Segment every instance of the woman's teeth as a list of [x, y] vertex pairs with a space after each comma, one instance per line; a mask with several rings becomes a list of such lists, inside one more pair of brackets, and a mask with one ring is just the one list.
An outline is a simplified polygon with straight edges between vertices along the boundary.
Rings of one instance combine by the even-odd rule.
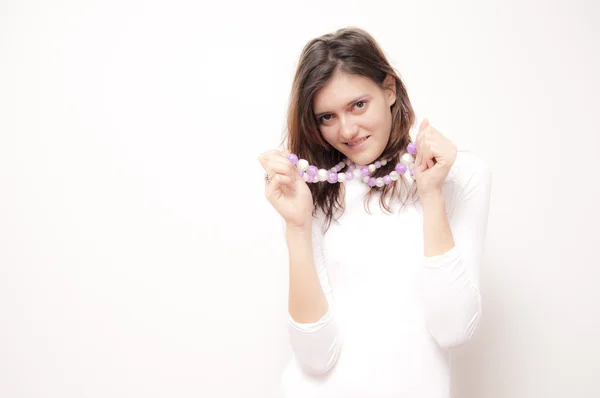
[[366, 137], [358, 141], [346, 143], [348, 144], [346, 145], [353, 146], [357, 145], [365, 141], [368, 137]]

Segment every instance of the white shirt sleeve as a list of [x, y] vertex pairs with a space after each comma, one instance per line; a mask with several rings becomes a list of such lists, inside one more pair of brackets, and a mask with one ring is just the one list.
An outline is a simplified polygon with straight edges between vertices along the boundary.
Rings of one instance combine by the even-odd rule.
[[328, 302], [329, 310], [321, 319], [314, 323], [300, 323], [295, 321], [288, 312], [288, 324], [289, 340], [297, 361], [302, 369], [307, 373], [313, 375], [323, 375], [330, 371], [337, 361], [342, 345], [342, 340], [333, 313], [334, 304], [333, 295], [328, 278], [323, 251], [323, 235], [318, 222], [313, 219], [312, 232], [312, 239], [314, 262], [322, 289]]
[[432, 336], [442, 348], [451, 348], [461, 345], [470, 339], [478, 324], [481, 313], [481, 299], [479, 287], [479, 276], [483, 255], [490, 199], [491, 183], [491, 171], [485, 162], [471, 152], [459, 152], [449, 175], [454, 183], [452, 197], [444, 199], [450, 200], [449, 221], [455, 244], [453, 248], [442, 255], [422, 258], [422, 290], [426, 321]]

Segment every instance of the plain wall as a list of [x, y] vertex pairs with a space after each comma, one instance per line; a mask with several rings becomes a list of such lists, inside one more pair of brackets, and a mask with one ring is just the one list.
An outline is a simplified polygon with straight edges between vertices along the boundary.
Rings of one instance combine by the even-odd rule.
[[458, 398], [600, 397], [600, 260], [598, 160], [600, 129], [598, 125], [600, 52], [599, 5], [591, 1], [380, 1], [203, 3], [191, 1], [1, 1], [0, 6], [0, 397], [276, 397], [277, 379], [290, 355], [285, 326], [287, 299], [287, 252], [278, 216], [264, 197], [263, 171], [256, 159], [261, 152], [277, 145], [284, 127], [289, 92], [300, 50], [309, 39], [345, 26], [359, 26], [373, 34], [405, 81], [415, 111], [462, 148], [475, 151], [493, 167], [493, 189], [482, 284], [484, 314], [474, 339], [453, 353], [454, 396]]

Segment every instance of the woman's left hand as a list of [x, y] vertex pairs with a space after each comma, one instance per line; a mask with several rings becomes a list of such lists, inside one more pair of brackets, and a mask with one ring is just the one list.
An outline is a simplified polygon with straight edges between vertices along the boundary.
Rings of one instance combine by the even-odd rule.
[[456, 159], [457, 149], [455, 145], [429, 124], [429, 120], [425, 119], [420, 126], [416, 141], [417, 152], [414, 167], [414, 174], [420, 196], [441, 193], [442, 184], [449, 172], [451, 167]]

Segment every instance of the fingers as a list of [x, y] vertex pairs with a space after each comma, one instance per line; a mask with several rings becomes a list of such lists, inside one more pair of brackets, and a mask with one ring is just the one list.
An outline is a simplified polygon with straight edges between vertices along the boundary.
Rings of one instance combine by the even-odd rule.
[[415, 165], [419, 168], [419, 171], [423, 171], [429, 168], [432, 168], [435, 164], [435, 159], [428, 141], [427, 138], [430, 128], [429, 120], [426, 117], [421, 123], [419, 129], [416, 139], [417, 152], [417, 156], [415, 161]]
[[267, 171], [274, 171], [275, 173], [287, 175], [294, 178], [294, 174], [298, 174], [295, 168], [288, 159], [278, 156], [272, 156], [267, 162]]
[[268, 175], [274, 174], [270, 171], [272, 171], [272, 163], [277, 162], [282, 165], [287, 165], [292, 166], [288, 159], [280, 151], [274, 150], [270, 150], [261, 154], [258, 158], [259, 161], [264, 170], [270, 174]]
[[420, 161], [417, 167], [420, 167], [420, 171], [423, 171], [433, 167], [434, 163], [434, 157], [430, 146], [427, 141], [423, 140], [417, 145], [418, 149], [418, 153], [420, 156]]
[[271, 150], [269, 150], [264, 152], [259, 155], [258, 159], [265, 170], [271, 158], [279, 158], [285, 161], [290, 164], [289, 160], [286, 155], [290, 154], [288, 150], [286, 154], [285, 151]]
[[430, 125], [428, 119], [426, 119], [428, 118], [424, 119], [420, 125], [418, 133], [415, 140], [415, 144], [417, 145], [417, 149], [419, 149], [419, 143], [421, 143]]
[[[432, 168], [434, 166], [435, 162], [435, 158], [431, 157], [433, 158], [429, 158], [426, 163], [427, 164], [427, 168]], [[433, 157], [433, 154], [432, 155]]]
[[277, 179], [281, 184], [286, 186], [287, 187], [291, 190], [295, 190], [295, 182], [297, 179], [293, 174], [286, 171], [284, 172], [280, 171], [276, 168], [273, 175], [270, 177], [274, 180]]
[[269, 159], [273, 156], [277, 155], [280, 152], [276, 150], [269, 150], [264, 152], [259, 155], [258, 159], [262, 166], [266, 169], [266, 166]]
[[427, 118], [425, 118], [421, 123], [419, 129], [419, 133], [420, 133], [426, 129], [430, 124]]
[[422, 138], [418, 138], [416, 143], [417, 147], [417, 155], [415, 161], [415, 166], [421, 171], [426, 170], [429, 166], [429, 162], [432, 162], [429, 158], [429, 154]]
[[276, 174], [270, 181], [266, 186], [266, 195], [269, 196], [274, 192], [280, 190], [284, 186], [294, 192], [295, 188], [294, 181], [289, 176], [280, 174]]
[[270, 150], [263, 153], [259, 156], [259, 161], [266, 172], [270, 180], [268, 191], [273, 191], [280, 188], [282, 184], [292, 190], [295, 190], [295, 181], [301, 178], [293, 165], [292, 165], [284, 151]]

